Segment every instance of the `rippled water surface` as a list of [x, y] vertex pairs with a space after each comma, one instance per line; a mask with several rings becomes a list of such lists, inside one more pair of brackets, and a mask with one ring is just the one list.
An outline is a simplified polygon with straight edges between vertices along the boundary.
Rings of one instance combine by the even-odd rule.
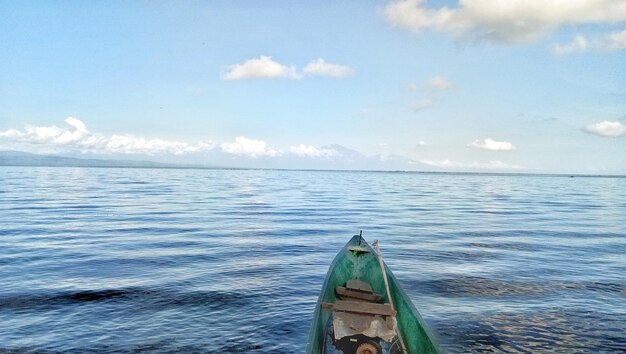
[[300, 171], [159, 169], [46, 168], [0, 167], [0, 352], [24, 351], [47, 352], [188, 352], [303, 353], [309, 325], [319, 291], [332, 258], [354, 233], [362, 229], [367, 240], [379, 239], [387, 263], [448, 352], [626, 352], [626, 178], [621, 178]]

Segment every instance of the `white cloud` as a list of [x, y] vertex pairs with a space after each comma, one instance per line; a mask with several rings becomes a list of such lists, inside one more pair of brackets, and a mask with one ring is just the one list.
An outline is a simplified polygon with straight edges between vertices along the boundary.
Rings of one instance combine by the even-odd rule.
[[275, 61], [269, 56], [262, 55], [258, 58], [249, 59], [242, 64], [231, 65], [228, 69], [222, 76], [222, 80], [241, 80], [258, 78], [271, 79], [300, 79], [301, 75], [297, 73], [296, 67], [290, 66], [286, 66]]
[[240, 156], [247, 156], [256, 158], [259, 157], [273, 157], [282, 154], [282, 151], [270, 148], [265, 141], [247, 138], [242, 136], [236, 138], [234, 142], [225, 143], [221, 144], [222, 151], [229, 154]]
[[235, 80], [241, 80], [261, 78], [264, 79], [300, 79], [305, 75], [310, 75], [325, 76], [335, 78], [344, 78], [354, 73], [353, 69], [348, 66], [339, 64], [327, 63], [324, 59], [319, 58], [308, 63], [302, 70], [302, 74], [298, 72], [295, 66], [286, 66], [272, 59], [273, 57], [261, 55], [260, 57], [247, 60], [243, 63], [229, 66], [226, 71], [222, 74], [222, 80], [228, 81]]
[[77, 150], [83, 152], [108, 153], [145, 154], [149, 155], [160, 154], [182, 154], [203, 151], [212, 149], [214, 145], [210, 142], [199, 142], [195, 144], [170, 140], [156, 139], [149, 139], [128, 135], [114, 135], [107, 137], [101, 134], [90, 132], [82, 121], [73, 117], [68, 117], [65, 121], [68, 127], [46, 126], [26, 126], [23, 131], [12, 129], [5, 131], [0, 131], [0, 147], [24, 149], [30, 151], [58, 151]]
[[621, 136], [626, 135], [626, 125], [623, 124], [617, 121], [602, 121], [602, 122], [591, 124], [584, 127], [584, 130], [589, 133], [605, 137], [617, 137]]
[[417, 32], [429, 29], [449, 33], [455, 36], [467, 36], [484, 40], [503, 42], [529, 42], [537, 39], [554, 29], [565, 25], [588, 24], [612, 24], [626, 21], [626, 1], [620, 0], [460, 0], [457, 7], [428, 8], [425, 0], [402, 0], [389, 3], [384, 10], [385, 17], [393, 24]]
[[512, 143], [505, 141], [496, 141], [490, 138], [484, 139], [478, 139], [467, 145], [469, 147], [480, 149], [490, 150], [497, 151], [505, 151], [514, 150], [515, 148]]
[[553, 49], [555, 54], [562, 55], [567, 54], [578, 51], [583, 51], [587, 50], [590, 46], [589, 41], [584, 37], [578, 34], [571, 43], [565, 44], [556, 44]]
[[626, 50], [626, 30], [612, 33], [603, 36], [590, 39], [581, 35], [577, 35], [569, 44], [558, 44], [554, 45], [553, 50], [555, 54], [561, 55], [591, 50], [602, 51], [622, 51]]
[[417, 144], [418, 147], [423, 147], [427, 146], [426, 142], [424, 141], [418, 141]]
[[328, 158], [336, 156], [339, 156], [339, 154], [336, 150], [332, 149], [324, 148], [317, 148], [313, 146], [309, 145], [299, 144], [301, 145], [290, 147], [290, 152], [296, 155], [303, 157]]
[[447, 90], [454, 88], [454, 84], [449, 80], [445, 77], [441, 76], [435, 76], [428, 81], [428, 86], [434, 89], [442, 91]]
[[343, 78], [348, 76], [353, 73], [353, 69], [348, 66], [336, 64], [328, 63], [323, 60], [323, 59], [319, 58], [315, 60], [310, 62], [303, 70], [304, 73], [308, 75], [312, 75], [327, 76], [335, 78]]
[[430, 108], [433, 106], [433, 101], [430, 99], [423, 99], [415, 103], [414, 107], [414, 111], [417, 112]]
[[142, 137], [138, 137], [131, 135], [113, 135], [108, 140], [106, 144], [106, 150], [109, 152], [131, 154], [144, 154], [148, 155], [167, 154], [173, 154], [178, 155], [208, 150], [214, 147], [214, 144], [207, 142], [200, 142], [196, 144], [189, 144], [185, 142], [163, 140], [161, 139], [146, 139]]
[[80, 140], [88, 134], [88, 131], [85, 124], [77, 118], [69, 117], [64, 121], [74, 129], [65, 131], [59, 136], [56, 138], [57, 142], [62, 144], [67, 143], [75, 142]]
[[626, 30], [623, 30], [623, 31], [610, 34], [608, 38], [607, 48], [611, 50], [626, 50]]
[[24, 133], [14, 129], [9, 129], [5, 131], [0, 131], [0, 138], [11, 139], [18, 139], [24, 136], [26, 134]]
[[524, 167], [517, 165], [508, 164], [501, 161], [495, 160], [490, 161], [486, 162], [479, 162], [475, 161], [471, 162], [460, 162], [454, 161], [447, 159], [441, 160], [419, 160], [419, 162], [435, 167], [444, 168], [474, 169], [475, 170], [519, 170], [524, 168]]
[[37, 126], [27, 125], [23, 131], [11, 129], [0, 133], [0, 138], [6, 142], [17, 142], [31, 144], [66, 145], [83, 143], [86, 137], [95, 136], [89, 132], [83, 122], [76, 118], [72, 117], [67, 117], [64, 122], [70, 127], [61, 128], [56, 126]]

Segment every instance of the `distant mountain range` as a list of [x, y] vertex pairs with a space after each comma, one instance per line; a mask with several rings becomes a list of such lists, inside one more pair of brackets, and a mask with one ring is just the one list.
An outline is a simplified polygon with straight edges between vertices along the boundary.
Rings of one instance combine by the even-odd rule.
[[147, 168], [169, 168], [192, 167], [205, 167], [198, 165], [164, 163], [151, 161], [129, 160], [113, 160], [105, 159], [79, 158], [55, 155], [42, 155], [18, 151], [0, 151], [0, 166], [31, 166], [54, 167], [124, 167]]
[[0, 151], [0, 166], [48, 166], [71, 167], [123, 167], [146, 168], [259, 168], [282, 169], [311, 169], [334, 170], [384, 170], [388, 171], [399, 170], [405, 171], [428, 170], [428, 166], [421, 164], [400, 156], [366, 156], [357, 151], [338, 145], [330, 145], [321, 148], [334, 151], [334, 156], [327, 157], [298, 156], [294, 154], [286, 154], [279, 156], [264, 156], [256, 157], [228, 154], [216, 149], [194, 156], [186, 156], [174, 155], [157, 157], [161, 161], [154, 161], [142, 160], [146, 156], [128, 155], [113, 155], [109, 158], [102, 158], [98, 155], [78, 153], [69, 153], [62, 155], [53, 155], [37, 154], [19, 151]]
[[[215, 149], [194, 158], [180, 155], [160, 156], [161, 161], [153, 161], [143, 160], [145, 155], [121, 155], [113, 155], [111, 159], [94, 158], [94, 154], [75, 152], [76, 156], [71, 156], [71, 152], [66, 155], [38, 154], [19, 151], [0, 151], [0, 166], [81, 167], [136, 168], [189, 168], [212, 169], [221, 168], [244, 169], [248, 168], [259, 169], [291, 169], [314, 170], [353, 170], [376, 171], [443, 172], [477, 173], [484, 174], [516, 174], [520, 172], [494, 171], [453, 171], [428, 165], [400, 156], [391, 155], [385, 156], [378, 155], [366, 156], [354, 150], [338, 145], [330, 145], [322, 148], [334, 150], [337, 154], [331, 158], [325, 157], [304, 157], [291, 154], [271, 157], [253, 157], [228, 154]], [[194, 163], [200, 156], [205, 163]], [[596, 175], [578, 174], [578, 176], [600, 176]], [[616, 174], [611, 176], [624, 177]], [[173, 160], [181, 162], [169, 162]]]

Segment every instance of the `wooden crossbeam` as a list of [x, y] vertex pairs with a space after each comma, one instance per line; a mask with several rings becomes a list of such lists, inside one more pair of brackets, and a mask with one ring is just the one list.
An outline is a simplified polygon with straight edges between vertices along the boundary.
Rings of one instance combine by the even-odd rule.
[[370, 293], [373, 293], [373, 289], [371, 288], [370, 284], [366, 283], [366, 282], [355, 279], [352, 279], [347, 281], [346, 286], [347, 289], [358, 291]]
[[353, 290], [345, 287], [338, 287], [335, 289], [338, 296], [349, 298], [356, 299], [373, 302], [378, 302], [382, 300], [381, 296], [375, 293], [369, 293], [358, 291]]
[[372, 315], [391, 316], [396, 316], [396, 311], [392, 309], [391, 304], [379, 304], [366, 302], [352, 301], [346, 301], [340, 300], [332, 303], [323, 302], [321, 306], [325, 309], [328, 309], [333, 311], [355, 313]]

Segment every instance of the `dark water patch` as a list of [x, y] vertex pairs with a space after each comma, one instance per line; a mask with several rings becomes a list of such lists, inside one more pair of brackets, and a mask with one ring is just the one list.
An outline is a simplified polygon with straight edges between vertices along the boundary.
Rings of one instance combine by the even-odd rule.
[[220, 343], [215, 346], [215, 352], [234, 353], [258, 353], [267, 351], [262, 345], [249, 340], [236, 339], [236, 340], [227, 341], [226, 343]]
[[60, 209], [69, 210], [80, 210], [78, 211], [95, 210], [101, 209], [104, 207], [100, 205], [88, 204], [76, 204], [64, 203], [66, 204], [61, 204], [57, 207]]
[[40, 210], [59, 210], [63, 209], [53, 205], [47, 206], [28, 205], [30, 206], [13, 206], [8, 209], [8, 210], [17, 211], [27, 211], [31, 210], [35, 211]]
[[60, 299], [66, 299], [71, 301], [82, 302], [100, 301], [105, 300], [120, 298], [126, 297], [137, 291], [132, 291], [128, 289], [124, 290], [120, 289], [109, 289], [111, 290], [89, 291], [81, 291], [60, 296]]
[[22, 294], [3, 295], [0, 299], [0, 309], [5, 310], [33, 309], [38, 308], [46, 308], [62, 306], [78, 303], [98, 301], [105, 301], [115, 299], [131, 298], [141, 293], [145, 293], [145, 290], [135, 289], [105, 289], [101, 290], [94, 290], [72, 291], [44, 293]]
[[432, 209], [422, 207], [412, 206], [408, 206], [401, 208], [405, 211], [416, 212], [430, 212], [431, 210]]
[[550, 293], [578, 292], [586, 291], [626, 297], [626, 283], [590, 282], [592, 281], [569, 282], [546, 280], [536, 277], [529, 277], [529, 282], [509, 281], [492, 278], [466, 276], [422, 281], [416, 280], [403, 281], [407, 287], [419, 291], [431, 293], [446, 297], [464, 297], [468, 296], [491, 297], [520, 296], [532, 297], [545, 296]]
[[28, 225], [20, 225], [14, 228], [4, 228], [0, 229], [0, 236], [50, 236], [51, 232], [50, 228], [34, 228], [30, 222]]
[[198, 291], [184, 292], [160, 289], [140, 288], [127, 288], [121, 289], [85, 290], [52, 292], [48, 293], [1, 295], [0, 300], [0, 311], [9, 310], [9, 311], [22, 310], [48, 309], [90, 303], [115, 303], [126, 302], [142, 308], [148, 308], [163, 309], [167, 307], [190, 306], [201, 306], [213, 309], [220, 309], [249, 305], [251, 298], [250, 294], [222, 291]]
[[172, 211], [159, 210], [157, 211], [146, 211], [145, 214], [148, 215], [152, 215], [156, 216], [163, 215], [163, 216], [167, 215], [167, 216], [171, 215], [175, 215], [176, 213]]
[[114, 184], [125, 185], [147, 185], [151, 183], [147, 181], [124, 181], [118, 180], [114, 182], [116, 183]]
[[551, 285], [556, 288], [560, 288], [564, 290], [577, 291], [588, 291], [596, 293], [601, 293], [610, 294], [618, 296], [626, 297], [626, 283], [616, 283], [600, 282], [583, 281], [579, 282], [564, 282]]
[[460, 276], [458, 277], [430, 280], [404, 280], [403, 285], [412, 290], [435, 294], [446, 297], [465, 297], [469, 296], [488, 297], [519, 296], [536, 296], [546, 292], [550, 289], [544, 285], [538, 284], [510, 282], [496, 279], [471, 276]]

